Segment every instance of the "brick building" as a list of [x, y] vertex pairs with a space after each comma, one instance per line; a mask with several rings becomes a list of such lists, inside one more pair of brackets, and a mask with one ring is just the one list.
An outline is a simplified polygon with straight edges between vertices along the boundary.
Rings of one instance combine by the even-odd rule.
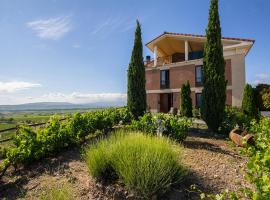
[[[206, 37], [202, 35], [171, 33], [165, 32], [145, 45], [154, 53], [154, 58], [152, 61], [150, 56], [146, 57], [145, 69], [146, 77], [146, 82], [147, 104], [149, 109], [153, 112], [168, 112], [173, 107], [178, 109], [180, 102], [179, 95], [182, 84], [189, 80], [191, 88], [191, 95], [194, 108], [195, 107], [200, 107], [202, 86], [203, 50], [204, 43], [206, 42]], [[245, 82], [245, 57], [254, 43], [254, 40], [237, 38], [222, 38], [224, 53], [224, 58], [226, 62], [225, 71], [225, 76], [228, 82], [227, 85], [227, 95], [226, 104], [239, 107], [241, 104]]]

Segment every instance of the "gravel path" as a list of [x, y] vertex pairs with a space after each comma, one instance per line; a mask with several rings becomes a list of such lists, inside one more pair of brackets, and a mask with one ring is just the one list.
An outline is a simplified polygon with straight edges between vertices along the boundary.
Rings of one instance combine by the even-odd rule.
[[215, 194], [223, 192], [227, 189], [230, 191], [236, 191], [244, 187], [253, 188], [245, 179], [245, 176], [247, 159], [239, 153], [240, 149], [234, 146], [231, 142], [224, 139], [217, 139], [214, 137], [208, 136], [203, 133], [190, 133], [184, 143], [182, 163], [190, 170], [189, 174], [184, 182], [183, 186], [171, 196], [171, 199], [198, 199], [198, 193], [197, 195], [190, 191], [189, 189], [191, 185], [196, 184], [197, 188], [206, 193], [211, 193]]
[[[244, 178], [246, 162], [246, 158], [240, 155], [237, 148], [233, 148], [229, 142], [223, 139], [217, 139], [201, 134], [190, 133], [184, 144], [182, 159], [182, 163], [189, 169], [189, 173], [182, 184], [164, 197], [162, 199], [178, 200], [191, 199], [198, 199], [198, 194], [193, 192], [189, 189], [191, 185], [196, 184], [198, 188], [204, 192], [211, 193], [219, 193], [227, 189], [231, 191], [236, 191], [244, 186], [251, 187]], [[67, 183], [71, 185], [73, 189], [74, 199], [97, 199], [101, 200], [110, 199], [116, 199], [124, 194], [127, 195], [121, 187], [108, 186], [104, 187], [94, 181], [89, 174], [86, 165], [81, 158], [79, 149], [73, 149], [60, 154], [57, 158], [53, 158], [44, 160], [31, 166], [27, 169], [4, 177], [0, 184], [0, 199], [37, 199], [40, 194], [49, 187], [56, 186]]]

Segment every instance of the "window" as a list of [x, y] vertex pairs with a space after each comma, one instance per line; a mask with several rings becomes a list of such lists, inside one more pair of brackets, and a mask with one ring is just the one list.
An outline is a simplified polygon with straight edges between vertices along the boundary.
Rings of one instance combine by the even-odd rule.
[[165, 89], [169, 88], [169, 70], [161, 70], [160, 73], [160, 87], [161, 89]]
[[195, 79], [196, 86], [201, 86], [202, 84], [202, 65], [197, 65], [195, 68], [195, 75], [196, 81]]
[[180, 62], [185, 61], [185, 54], [183, 53], [175, 53], [173, 54], [172, 55], [172, 63]]
[[199, 108], [201, 107], [201, 93], [196, 93], [196, 107]]
[[203, 51], [197, 51], [193, 52], [190, 52], [189, 55], [189, 60], [192, 60], [199, 59], [203, 58]]

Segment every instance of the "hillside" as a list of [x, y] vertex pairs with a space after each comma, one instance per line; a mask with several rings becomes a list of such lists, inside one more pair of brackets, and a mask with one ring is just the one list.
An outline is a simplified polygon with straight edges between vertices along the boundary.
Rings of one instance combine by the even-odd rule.
[[31, 103], [15, 105], [0, 105], [0, 112], [13, 111], [17, 111], [36, 110], [44, 110], [63, 109], [77, 109], [96, 108], [116, 107], [124, 106], [125, 104], [125, 102], [120, 102], [101, 102], [85, 104], [74, 104], [66, 102], [43, 102]]

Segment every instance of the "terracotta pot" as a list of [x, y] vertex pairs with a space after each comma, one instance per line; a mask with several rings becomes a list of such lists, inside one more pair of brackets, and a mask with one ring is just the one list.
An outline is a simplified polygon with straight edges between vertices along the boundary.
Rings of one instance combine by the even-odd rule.
[[[229, 137], [236, 145], [240, 147], [244, 147], [246, 143], [249, 144], [253, 145], [254, 143], [254, 136], [250, 134], [249, 134], [244, 130], [237, 128], [234, 129], [230, 132]], [[243, 137], [241, 136], [242, 134], [246, 136]], [[244, 133], [246, 134], [243, 134]]]

